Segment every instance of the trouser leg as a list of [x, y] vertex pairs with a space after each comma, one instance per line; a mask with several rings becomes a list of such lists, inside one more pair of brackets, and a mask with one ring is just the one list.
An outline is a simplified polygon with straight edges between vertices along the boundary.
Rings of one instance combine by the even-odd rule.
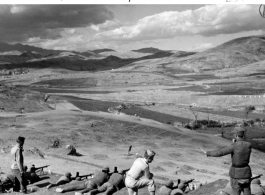
[[237, 179], [230, 178], [230, 183], [233, 193], [233, 195], [240, 195], [241, 193], [241, 189], [237, 180]]
[[104, 194], [105, 195], [111, 195], [117, 191], [117, 188], [116, 187], [112, 185], [113, 186], [108, 187]]
[[100, 193], [98, 189], [92, 189], [94, 190], [90, 190], [88, 194], [89, 195], [94, 195]]
[[250, 183], [246, 184], [244, 184], [243, 189], [244, 195], [251, 195], [251, 192]]
[[85, 188], [81, 191], [80, 192], [81, 194], [86, 193], [94, 189], [97, 189], [97, 185], [93, 182], [90, 180], [89, 181], [85, 183]]
[[142, 188], [146, 186], [148, 187], [148, 190], [150, 194], [154, 194], [154, 193], [156, 189], [155, 183], [153, 179], [149, 180], [151, 179], [144, 178], [139, 180], [135, 183], [135, 187], [139, 188], [138, 189]]
[[[19, 182], [19, 184], [18, 183], [14, 186], [16, 187], [14, 188], [19, 189], [19, 187], [18, 187], [20, 185], [20, 189], [22, 191], [22, 192], [26, 192], [27, 191], [26, 184], [26, 180], [24, 175], [25, 174], [21, 175], [19, 169], [11, 169], [16, 178]], [[16, 185], [18, 185], [18, 186], [17, 186]]]
[[82, 190], [86, 188], [86, 186], [85, 182], [81, 183], [76, 183], [66, 186], [65, 186], [61, 189], [63, 189], [63, 192], [73, 191], [78, 190]]
[[138, 189], [136, 189], [128, 188], [128, 194], [131, 195], [137, 195], [138, 193]]

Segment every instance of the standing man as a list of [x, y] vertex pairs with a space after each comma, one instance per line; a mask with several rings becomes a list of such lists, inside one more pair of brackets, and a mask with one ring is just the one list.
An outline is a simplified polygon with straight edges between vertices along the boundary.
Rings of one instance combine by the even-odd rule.
[[250, 186], [252, 173], [249, 164], [252, 146], [251, 147], [251, 143], [244, 141], [245, 135], [245, 129], [241, 127], [235, 127], [232, 132], [234, 137], [233, 142], [230, 146], [224, 147], [220, 149], [212, 151], [207, 151], [207, 152], [202, 149], [202, 150], [207, 156], [216, 157], [225, 156], [223, 155], [231, 154], [232, 161], [232, 165], [230, 168], [229, 174], [230, 178], [230, 184], [232, 188], [233, 192], [234, 195], [238, 195], [242, 192], [246, 195], [251, 195], [251, 190]]
[[[23, 137], [18, 137], [16, 141], [17, 143], [11, 150], [11, 159], [12, 157], [11, 170], [12, 172], [15, 176], [17, 181], [16, 182], [15, 187], [17, 191], [20, 188], [20, 192], [26, 193], [27, 192], [25, 174], [24, 165], [24, 161], [22, 151], [23, 153], [23, 147], [25, 140], [25, 138]], [[18, 181], [20, 182], [17, 182]], [[19, 186], [20, 184], [20, 187]]]
[[153, 179], [153, 175], [150, 171], [149, 169], [149, 165], [153, 160], [156, 153], [150, 149], [149, 149], [145, 151], [144, 158], [137, 158], [130, 169], [127, 173], [125, 180], [125, 184], [128, 189], [128, 191], [129, 195], [137, 195], [138, 193], [138, 189], [148, 186], [148, 190], [150, 194], [151, 195], [155, 195], [155, 189], [156, 191], [155, 183]]

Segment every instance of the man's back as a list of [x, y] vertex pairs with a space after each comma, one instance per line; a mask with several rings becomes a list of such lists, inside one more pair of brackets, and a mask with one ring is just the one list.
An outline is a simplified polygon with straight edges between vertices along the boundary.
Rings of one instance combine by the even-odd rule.
[[140, 178], [144, 175], [145, 171], [145, 169], [149, 167], [149, 166], [144, 158], [137, 158], [134, 162], [131, 168], [130, 169], [127, 173], [129, 175], [135, 179], [139, 179]]
[[109, 177], [109, 174], [105, 172], [101, 171], [99, 171], [95, 173], [93, 178], [90, 180], [93, 182], [98, 186], [100, 186], [104, 183], [108, 181]]
[[124, 186], [125, 188], [124, 180], [124, 176], [122, 174], [118, 173], [113, 173], [110, 177], [108, 181], [110, 183], [119, 189], [123, 188]]

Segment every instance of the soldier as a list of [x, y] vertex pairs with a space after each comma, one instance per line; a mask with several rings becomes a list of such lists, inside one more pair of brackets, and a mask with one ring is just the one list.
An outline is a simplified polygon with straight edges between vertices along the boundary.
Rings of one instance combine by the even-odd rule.
[[66, 172], [65, 175], [60, 177], [55, 184], [49, 184], [47, 187], [47, 189], [49, 189], [55, 186], [63, 185], [68, 183], [72, 181], [71, 176], [72, 176], [70, 172]]
[[13, 190], [14, 192], [15, 188], [14, 190], [15, 186], [15, 181], [16, 179], [15, 175], [11, 174], [3, 174], [5, 175], [1, 175], [1, 179], [0, 183], [2, 183], [3, 189], [2, 191], [6, 191]]
[[[24, 165], [24, 161], [22, 151], [23, 153], [23, 147], [25, 140], [25, 138], [23, 137], [18, 137], [16, 141], [17, 143], [11, 150], [11, 159], [12, 157], [11, 170], [12, 172], [15, 176], [19, 182], [16, 182], [15, 186], [15, 190], [21, 189], [20, 190], [20, 192], [26, 193], [27, 192], [25, 174]], [[19, 186], [20, 184], [20, 188]]]
[[233, 142], [230, 146], [224, 147], [217, 150], [211, 151], [207, 151], [207, 152], [202, 149], [201, 149], [207, 156], [216, 157], [225, 156], [223, 155], [231, 154], [232, 161], [232, 165], [230, 168], [229, 174], [230, 178], [230, 184], [232, 188], [234, 195], [240, 195], [241, 192], [244, 192], [244, 195], [251, 195], [250, 186], [251, 178], [252, 174], [251, 169], [249, 165], [249, 162], [252, 148], [251, 143], [244, 141], [245, 136], [245, 129], [241, 127], [235, 127], [232, 132], [234, 137]]
[[76, 194], [74, 195], [80, 195], [84, 193], [88, 192], [91, 190], [95, 189], [99, 187], [104, 183], [108, 181], [109, 177], [109, 167], [104, 167], [102, 170], [96, 173], [95, 174], [93, 178], [85, 182], [79, 183], [74, 183], [71, 185], [65, 186], [61, 188], [57, 188], [56, 191], [57, 192], [61, 193], [70, 191], [79, 190], [83, 190], [79, 192], [74, 193]]
[[150, 195], [155, 195], [155, 192], [156, 188], [155, 183], [153, 179], [153, 175], [150, 171], [149, 169], [149, 165], [153, 160], [156, 153], [150, 149], [149, 149], [145, 151], [144, 158], [137, 158], [130, 169], [127, 173], [125, 180], [125, 184], [128, 190], [129, 195], [137, 195], [138, 193], [138, 189], [148, 186], [148, 190]]
[[29, 184], [30, 184], [40, 181], [40, 177], [36, 174], [35, 169], [36, 171], [35, 165], [32, 165], [32, 166], [29, 171], [30, 172], [26, 172], [27, 168], [25, 171], [25, 178], [27, 179], [28, 183]]
[[127, 170], [121, 170], [117, 173], [118, 172], [114, 172], [110, 177], [110, 179], [97, 189], [92, 190], [87, 194], [89, 195], [93, 195], [104, 192], [104, 195], [111, 195], [116, 192], [125, 187], [124, 181], [125, 177], [125, 175], [124, 175]]

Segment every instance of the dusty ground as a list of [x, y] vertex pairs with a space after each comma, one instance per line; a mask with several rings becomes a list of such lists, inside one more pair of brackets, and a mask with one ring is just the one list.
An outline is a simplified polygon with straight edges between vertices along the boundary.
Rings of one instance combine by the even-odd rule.
[[[199, 147], [209, 150], [229, 144], [231, 142], [217, 136], [198, 133], [182, 128], [151, 120], [128, 115], [102, 112], [83, 111], [66, 101], [57, 99], [53, 93], [50, 99], [44, 104], [43, 100], [44, 94], [35, 92], [34, 96], [29, 92], [25, 93], [20, 102], [15, 103], [18, 97], [11, 93], [1, 92], [1, 107], [5, 107], [4, 111], [0, 112], [1, 150], [2, 148], [0, 166], [2, 172], [9, 173], [10, 161], [10, 149], [19, 135], [26, 136], [25, 151], [25, 163], [29, 165], [34, 164], [38, 166], [50, 165], [49, 170], [54, 173], [61, 174], [67, 171], [74, 173], [78, 171], [82, 174], [92, 173], [106, 165], [113, 169], [114, 165], [119, 168], [129, 168], [135, 159], [135, 153], [142, 154], [149, 147], [156, 151], [157, 155], [150, 167], [155, 176], [155, 180], [159, 183], [169, 179], [177, 180], [178, 178], [185, 179], [195, 178], [194, 183], [208, 183], [223, 179], [217, 186], [222, 187], [228, 179], [228, 170], [230, 166], [230, 157], [208, 158], [200, 152]], [[127, 72], [107, 71], [98, 73], [84, 72], [66, 72], [48, 70], [31, 70], [29, 74], [6, 77], [1, 78], [2, 84], [22, 85], [27, 86], [37, 82], [58, 79], [70, 79], [89, 78], [88, 82], [66, 87], [86, 91], [109, 91], [115, 93], [96, 94], [72, 93], [60, 93], [84, 98], [122, 102], [131, 102], [146, 105], [150, 103], [156, 103], [154, 107], [146, 106], [145, 108], [188, 118], [194, 118], [191, 112], [184, 108], [195, 102], [200, 107], [221, 108], [238, 107], [248, 105], [265, 105], [264, 98], [246, 98], [231, 96], [199, 96], [203, 92], [189, 91], [172, 91], [166, 90], [182, 86], [205, 85], [202, 83], [217, 82], [217, 79], [207, 79], [207, 81], [178, 79], [166, 74], [153, 74], [142, 72]], [[264, 153], [253, 150], [250, 164], [254, 175], [264, 172], [265, 158]], [[67, 156], [65, 147], [68, 143], [74, 145], [81, 156]], [[241, 119], [215, 115], [210, 116], [225, 121]], [[59, 139], [61, 148], [49, 148], [55, 139]], [[48, 192], [40, 188], [35, 194], [55, 194], [54, 189]], [[235, 78], [222, 79], [230, 82], [239, 81]], [[132, 145], [131, 155], [127, 156], [128, 148]], [[18, 113], [22, 106], [26, 108], [24, 113]], [[145, 71], [153, 67], [146, 67], [138, 71]], [[57, 88], [64, 88], [63, 84], [58, 84]], [[205, 194], [212, 194], [205, 188]], [[120, 71], [131, 71], [124, 68]], [[139, 193], [146, 193], [146, 189]], [[127, 193], [125, 189], [121, 193]], [[261, 178], [263, 184], [265, 179]], [[206, 114], [199, 116], [206, 117]]]

